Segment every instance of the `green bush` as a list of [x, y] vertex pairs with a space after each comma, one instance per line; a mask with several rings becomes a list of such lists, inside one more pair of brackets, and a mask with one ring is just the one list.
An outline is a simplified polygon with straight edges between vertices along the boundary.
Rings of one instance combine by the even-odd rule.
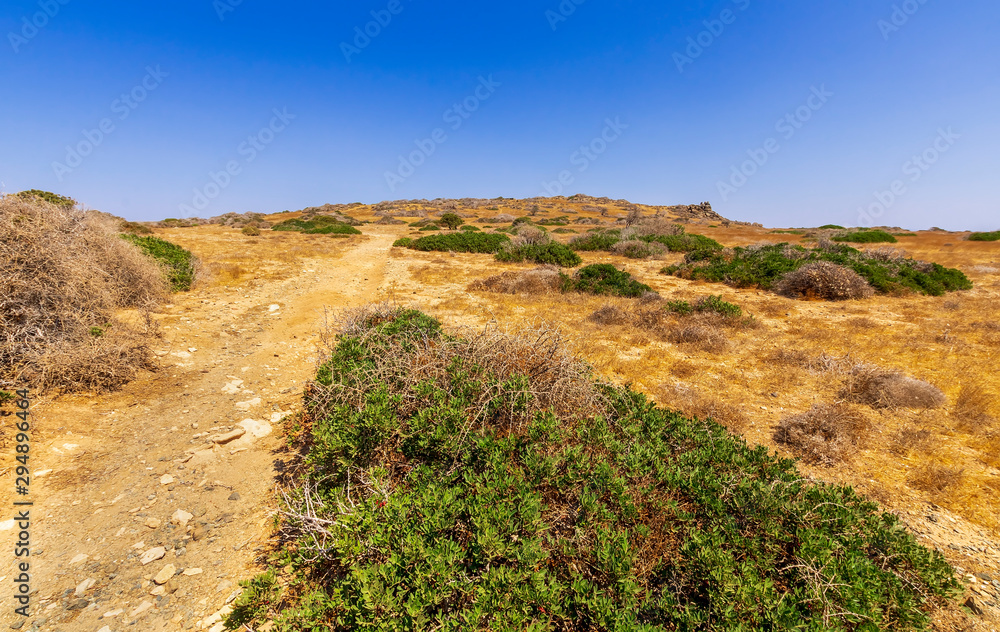
[[460, 230], [470, 232], [479, 232], [482, 230], [481, 229], [473, 225], [464, 225], [460, 227]]
[[666, 310], [683, 316], [692, 314], [696, 312], [701, 313], [715, 313], [727, 318], [742, 318], [743, 314], [742, 308], [738, 305], [724, 301], [720, 296], [711, 295], [698, 301], [693, 305], [686, 301], [679, 300], [675, 301], [667, 301]]
[[720, 282], [736, 287], [754, 287], [769, 289], [784, 275], [812, 262], [826, 261], [847, 267], [863, 277], [877, 292], [885, 294], [907, 291], [936, 296], [953, 291], [972, 289], [972, 283], [961, 270], [947, 268], [934, 263], [927, 263], [911, 259], [885, 260], [868, 257], [860, 251], [845, 245], [822, 249], [808, 249], [783, 243], [772, 245], [734, 248], [731, 254], [708, 251], [694, 251], [686, 255], [684, 264], [666, 267], [660, 272], [684, 278]]
[[393, 244], [393, 247], [399, 247], [408, 248], [412, 244], [414, 240], [408, 237], [404, 237], [396, 240]]
[[[344, 334], [310, 389], [309, 420], [301, 439], [309, 471], [291, 498], [291, 515], [306, 507], [318, 520], [285, 519], [286, 547], [276, 556], [275, 567], [288, 566], [294, 587], [275, 616], [277, 630], [378, 630], [619, 631], [804, 630], [900, 631], [926, 627], [929, 609], [961, 590], [942, 554], [921, 547], [900, 521], [848, 487], [809, 481], [790, 460], [772, 456], [766, 447], [752, 447], [717, 424], [661, 409], [633, 390], [596, 381], [529, 337], [485, 347], [443, 334], [439, 323], [416, 311], [399, 311], [366, 319]], [[239, 612], [269, 593], [269, 579], [236, 606]], [[434, 369], [415, 379], [411, 367], [434, 361]], [[259, 604], [248, 610], [258, 622], [265, 608]]]
[[424, 226], [419, 229], [422, 232], [429, 232], [440, 231], [441, 227], [436, 223], [431, 223]]
[[[699, 250], [723, 250], [722, 244], [706, 236], [694, 234], [681, 233], [676, 235], [637, 234], [633, 239], [661, 244], [673, 252], [689, 252]], [[621, 230], [614, 229], [582, 235], [571, 240], [569, 246], [577, 251], [610, 251], [615, 245], [621, 241]]]
[[16, 195], [24, 199], [39, 199], [52, 204], [65, 208], [72, 208], [77, 204], [76, 200], [47, 191], [33, 189], [20, 192]]
[[576, 234], [576, 231], [566, 228], [557, 228], [552, 231], [555, 234]]
[[1000, 231], [994, 231], [992, 232], [977, 232], [970, 234], [968, 239], [971, 241], [1000, 241]]
[[261, 574], [250, 580], [239, 581], [239, 585], [243, 589], [240, 595], [233, 604], [233, 611], [226, 617], [225, 628], [231, 630], [241, 630], [252, 625], [264, 622], [276, 600], [279, 590], [277, 584], [277, 577], [274, 571], [270, 570]]
[[407, 247], [414, 250], [423, 251], [445, 251], [495, 254], [511, 241], [508, 236], [502, 234], [475, 232], [458, 232], [446, 234], [430, 235], [412, 241]]
[[860, 230], [832, 237], [832, 241], [851, 243], [895, 243], [898, 241], [892, 234], [879, 230]]
[[151, 236], [141, 236], [122, 233], [121, 237], [139, 247], [143, 252], [157, 261], [163, 269], [172, 291], [176, 292], [191, 290], [195, 277], [194, 257], [191, 252], [170, 242]]
[[558, 217], [538, 220], [535, 224], [542, 226], [566, 226], [570, 224], [569, 217], [564, 215]]
[[821, 229], [832, 230], [843, 230], [846, 228], [845, 227], [838, 225], [832, 224], [829, 224], [818, 227]]
[[456, 230], [457, 228], [465, 223], [465, 219], [454, 213], [445, 213], [440, 218], [439, 223], [451, 230]]
[[637, 298], [647, 292], [651, 292], [652, 288], [635, 280], [630, 274], [610, 264], [593, 264], [581, 268], [572, 279], [567, 277], [564, 283], [564, 291], [575, 291], [601, 295], [608, 295]]
[[326, 234], [338, 236], [358, 235], [363, 233], [356, 228], [336, 218], [330, 216], [320, 215], [309, 220], [293, 219], [286, 220], [272, 227], [273, 231], [288, 231], [301, 232], [305, 234]]
[[608, 251], [621, 240], [619, 230], [604, 231], [593, 232], [573, 238], [568, 245], [575, 251]]
[[582, 263], [581, 257], [567, 246], [558, 242], [549, 242], [545, 244], [531, 244], [508, 248], [496, 253], [496, 260], [503, 262], [532, 262], [542, 264], [550, 264], [565, 267], [575, 267]]

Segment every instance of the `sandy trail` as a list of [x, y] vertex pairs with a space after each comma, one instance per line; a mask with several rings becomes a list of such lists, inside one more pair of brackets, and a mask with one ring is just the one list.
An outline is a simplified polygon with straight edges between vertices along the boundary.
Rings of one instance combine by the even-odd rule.
[[[68, 396], [36, 403], [32, 456], [32, 607], [28, 620], [14, 614], [12, 567], [0, 569], [0, 618], [5, 626], [23, 621], [23, 630], [120, 630], [128, 628], [152, 631], [197, 629], [231, 597], [239, 580], [251, 575], [267, 538], [281, 443], [276, 423], [282, 414], [298, 409], [302, 387], [314, 371], [325, 307], [336, 309], [377, 300], [385, 285], [388, 256], [395, 233], [371, 231], [365, 239], [343, 250], [333, 266], [327, 257], [299, 260], [290, 277], [275, 281], [255, 281], [253, 289], [213, 287], [180, 296], [158, 316], [165, 336], [153, 344], [163, 368], [109, 395]], [[211, 445], [205, 440], [233, 429], [249, 429], [243, 437], [188, 458], [190, 451]], [[12, 552], [17, 529], [0, 523], [0, 547]], [[4, 506], [12, 507], [13, 481], [4, 476]], [[141, 555], [162, 546], [163, 556], [143, 566]], [[156, 581], [170, 574], [167, 564], [175, 566], [175, 577], [158, 590]], [[170, 521], [178, 510], [191, 515], [186, 526]]]

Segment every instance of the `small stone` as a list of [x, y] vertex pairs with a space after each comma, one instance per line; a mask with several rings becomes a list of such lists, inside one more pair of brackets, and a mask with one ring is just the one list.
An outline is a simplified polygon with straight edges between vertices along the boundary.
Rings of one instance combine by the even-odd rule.
[[89, 602], [87, 599], [79, 598], [70, 601], [66, 606], [66, 610], [73, 611], [77, 610], [81, 610], [89, 606]]
[[193, 576], [198, 575], [203, 573], [203, 569], [199, 568], [189, 568], [184, 570], [182, 574], [185, 576]]
[[74, 593], [76, 597], [82, 597], [89, 589], [95, 585], [96, 581], [92, 578], [88, 578], [80, 583], [76, 588]]
[[162, 568], [161, 571], [155, 575], [152, 581], [158, 585], [164, 584], [176, 574], [176, 567], [172, 564], [168, 564]]
[[164, 547], [155, 547], [145, 552], [140, 558], [140, 562], [142, 565], [146, 565], [154, 561], [161, 559], [165, 556], [166, 551]]
[[104, 613], [103, 618], [113, 618], [118, 616], [124, 613], [124, 609], [117, 609]]
[[978, 616], [983, 616], [984, 612], [978, 605], [973, 597], [969, 597], [964, 603], [963, 606], [968, 609], [974, 614]]
[[208, 440], [212, 442], [221, 445], [223, 445], [240, 438], [247, 432], [242, 426], [229, 432], [211, 437]]
[[129, 613], [129, 618], [134, 618], [153, 608], [153, 603], [147, 601], [143, 601], [139, 606]]
[[26, 620], [22, 619], [17, 621], [9, 626], [11, 629], [18, 630], [22, 628]]
[[99, 630], [97, 631], [100, 632], [111, 632], [111, 630], [110, 626], [105, 625]]
[[79, 554], [71, 559], [70, 564], [72, 565], [80, 563], [87, 560], [89, 556], [85, 554]]
[[191, 513], [178, 509], [171, 518], [171, 523], [179, 526], [185, 528], [190, 520], [194, 517]]
[[173, 476], [168, 474], [164, 474], [160, 479], [160, 485], [170, 485], [176, 480]]
[[151, 590], [150, 593], [151, 596], [161, 596], [166, 594], [166, 590], [164, 586], [157, 586]]
[[167, 593], [172, 594], [177, 591], [180, 587], [180, 585], [176, 578], [171, 578], [163, 587]]
[[228, 500], [232, 501], [236, 501], [240, 500], [240, 496], [237, 492], [233, 492], [228, 498]]
[[230, 589], [233, 585], [231, 581], [227, 580], [222, 580], [217, 586], [215, 590], [217, 592], [223, 592]]
[[151, 529], [158, 529], [161, 524], [161, 520], [154, 518], [148, 518], [145, 522], [145, 526]]
[[205, 525], [197, 525], [193, 530], [191, 535], [193, 540], [196, 541], [202, 540], [208, 536], [209, 530]]

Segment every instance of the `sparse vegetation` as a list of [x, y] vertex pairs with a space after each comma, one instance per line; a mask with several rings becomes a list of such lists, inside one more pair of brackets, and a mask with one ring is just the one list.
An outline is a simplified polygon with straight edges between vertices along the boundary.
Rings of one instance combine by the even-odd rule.
[[946, 398], [940, 389], [928, 383], [908, 376], [898, 371], [884, 369], [873, 365], [859, 364], [853, 367], [839, 396], [843, 400], [864, 404], [876, 409], [895, 408], [937, 408], [946, 404]]
[[469, 287], [469, 291], [481, 291], [505, 294], [521, 294], [536, 295], [562, 291], [564, 283], [564, 276], [556, 265], [545, 265], [530, 270], [518, 271], [510, 271], [475, 281]]
[[832, 237], [832, 241], [851, 243], [896, 243], [898, 240], [891, 234], [881, 230], [860, 230], [853, 232], [849, 232]]
[[935, 264], [901, 257], [883, 257], [869, 256], [849, 246], [837, 245], [812, 249], [782, 243], [740, 247], [725, 252], [697, 251], [686, 254], [684, 264], [665, 267], [661, 272], [685, 278], [727, 283], [735, 287], [755, 287], [772, 290], [782, 276], [815, 262], [827, 262], [851, 269], [863, 278], [879, 293], [893, 293], [910, 292], [939, 296], [947, 292], [971, 289], [972, 284], [962, 271]]
[[971, 241], [1000, 241], [1000, 231], [994, 231], [992, 232], [974, 232], [967, 238]]
[[799, 457], [809, 463], [830, 466], [849, 459], [860, 446], [869, 430], [869, 423], [866, 417], [857, 409], [845, 404], [814, 405], [811, 410], [801, 414], [786, 417], [779, 423], [774, 436], [775, 442], [788, 446]]
[[822, 230], [845, 230], [845, 227], [839, 225], [833, 224], [829, 224], [818, 227]]
[[241, 233], [246, 236], [257, 237], [261, 235], [261, 231], [256, 225], [252, 225], [248, 224], [241, 229]]
[[162, 268], [172, 291], [177, 292], [190, 290], [195, 280], [195, 265], [192, 253], [172, 243], [156, 237], [123, 234], [122, 238], [141, 249], [144, 253], [155, 260]]
[[[635, 258], [643, 258], [667, 250], [673, 252], [712, 251], [720, 251], [724, 248], [719, 242], [702, 235], [684, 233], [684, 226], [652, 220], [646, 220], [623, 230], [614, 229], [608, 230], [601, 229], [573, 238], [569, 243], [570, 247], [578, 251], [605, 251], [614, 252], [617, 245], [621, 242], [628, 245], [618, 247], [618, 253]], [[644, 249], [633, 242], [643, 242], [650, 245]]]
[[743, 309], [738, 305], [724, 301], [720, 296], [709, 296], [696, 301], [693, 305], [687, 301], [680, 300], [668, 301], [666, 305], [666, 310], [683, 316], [695, 313], [714, 313], [727, 318], [743, 318]]
[[776, 293], [793, 298], [815, 298], [827, 300], [848, 300], [869, 298], [875, 294], [874, 290], [866, 280], [850, 268], [826, 261], [813, 262], [787, 273], [778, 279], [772, 288]]
[[285, 546], [275, 563], [291, 571], [295, 590], [272, 615], [281, 630], [425, 629], [569, 630], [908, 629], [925, 625], [927, 609], [958, 586], [941, 555], [919, 546], [897, 520], [848, 488], [809, 482], [787, 461], [770, 456], [766, 448], [751, 448], [713, 422], [693, 420], [656, 407], [636, 392], [595, 381], [587, 367], [567, 354], [555, 331], [545, 330], [448, 335], [436, 321], [416, 311], [381, 308], [354, 313], [308, 391], [307, 416], [294, 442], [307, 454], [304, 478], [287, 494], [280, 527]]
[[74, 199], [46, 191], [32, 189], [15, 194], [20, 198], [27, 201], [38, 200], [49, 203], [61, 208], [68, 209], [75, 207], [77, 203]]
[[273, 226], [272, 230], [280, 232], [284, 231], [301, 232], [305, 234], [325, 234], [335, 236], [341, 236], [360, 235], [361, 231], [340, 219], [325, 215], [317, 215], [309, 219], [289, 219]]

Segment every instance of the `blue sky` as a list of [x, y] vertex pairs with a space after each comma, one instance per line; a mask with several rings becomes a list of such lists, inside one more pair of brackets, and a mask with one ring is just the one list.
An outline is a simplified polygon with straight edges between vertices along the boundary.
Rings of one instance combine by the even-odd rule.
[[697, 2], [562, 0], [486, 3], [381, 0], [341, 3], [180, 0], [168, 4], [50, 0], [6, 0], [0, 20], [0, 79], [0, 185], [7, 193], [34, 187], [64, 193], [96, 208], [137, 220], [250, 211], [270, 212], [332, 202], [447, 197], [518, 197], [579, 192], [652, 204], [711, 203], [724, 216], [776, 226], [889, 224], [913, 228], [1000, 229], [998, 178], [1000, 135], [1000, 6], [994, 0], [942, 1], [843, 0], [837, 3], [748, 0]]

